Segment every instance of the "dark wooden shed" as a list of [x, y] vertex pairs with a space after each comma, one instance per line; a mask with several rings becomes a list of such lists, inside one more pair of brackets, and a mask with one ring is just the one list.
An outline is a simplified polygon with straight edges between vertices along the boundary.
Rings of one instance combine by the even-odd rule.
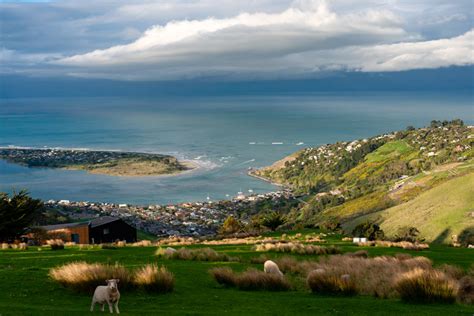
[[135, 228], [128, 224], [120, 218], [116, 217], [105, 216], [90, 221], [89, 226], [89, 242], [93, 244], [96, 243], [107, 243], [114, 242], [118, 240], [125, 240], [128, 242], [137, 242], [137, 232]]

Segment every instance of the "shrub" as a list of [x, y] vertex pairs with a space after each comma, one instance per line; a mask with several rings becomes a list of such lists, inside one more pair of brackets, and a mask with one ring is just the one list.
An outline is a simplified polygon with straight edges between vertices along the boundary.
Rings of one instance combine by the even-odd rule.
[[286, 222], [286, 218], [281, 214], [277, 212], [273, 211], [265, 215], [261, 221], [261, 225], [268, 228], [273, 231], [275, 231], [278, 227], [282, 225]]
[[367, 240], [379, 240], [383, 239], [385, 235], [384, 234], [383, 230], [381, 230], [378, 224], [370, 222], [365, 222], [356, 226], [352, 232], [352, 235], [356, 237], [365, 237], [369, 239]]
[[395, 241], [406, 241], [411, 242], [413, 243], [418, 241], [420, 233], [418, 229], [414, 227], [400, 227], [397, 232], [395, 236]]
[[210, 269], [210, 273], [219, 284], [230, 287], [236, 287], [241, 290], [247, 290], [245, 291], [254, 290], [281, 291], [289, 290], [291, 286], [284, 276], [276, 275], [253, 269], [249, 269], [241, 274], [237, 274], [231, 269], [227, 267], [222, 267], [218, 268]]
[[242, 224], [236, 219], [232, 216], [229, 216], [224, 222], [219, 232], [223, 235], [228, 235], [233, 234], [239, 232], [242, 228]]
[[163, 266], [159, 268], [156, 264], [148, 264], [135, 271], [133, 283], [147, 291], [154, 292], [171, 292], [174, 287], [174, 276]]
[[426, 270], [417, 268], [402, 275], [399, 279], [395, 286], [402, 300], [412, 302], [421, 302], [423, 303], [432, 302], [455, 303], [458, 287], [456, 281], [440, 271], [432, 270]]
[[341, 275], [330, 272], [323, 269], [318, 269], [309, 273], [307, 279], [307, 283], [312, 292], [317, 293], [335, 294], [348, 295], [355, 295], [357, 291], [355, 283], [353, 279], [349, 274], [345, 274]]
[[121, 265], [117, 264], [113, 265], [108, 265], [97, 263], [89, 263], [81, 261], [83, 262], [73, 262], [57, 267], [51, 269], [49, 273], [50, 277], [64, 286], [71, 288], [78, 291], [85, 291], [89, 292], [94, 290], [99, 285], [103, 285], [107, 279], [120, 279], [120, 283], [122, 290], [130, 287], [132, 279], [131, 275], [128, 270]]

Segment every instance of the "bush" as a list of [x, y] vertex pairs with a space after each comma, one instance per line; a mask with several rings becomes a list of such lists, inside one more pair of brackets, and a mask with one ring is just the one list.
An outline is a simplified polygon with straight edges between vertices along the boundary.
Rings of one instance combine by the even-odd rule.
[[58, 267], [52, 268], [49, 273], [50, 277], [64, 286], [79, 291], [89, 292], [94, 290], [99, 285], [103, 285], [107, 279], [120, 279], [120, 287], [123, 289], [130, 287], [132, 279], [132, 277], [128, 270], [121, 265], [117, 264], [113, 265], [107, 265], [98, 263], [76, 262], [72, 262]]
[[369, 240], [381, 240], [385, 237], [383, 230], [381, 230], [378, 224], [370, 222], [366, 222], [360, 224], [356, 226], [352, 232], [353, 237], [365, 237]]
[[273, 211], [275, 212], [269, 212], [271, 213], [265, 215], [261, 221], [261, 225], [268, 228], [273, 231], [275, 231], [278, 227], [282, 225], [286, 222], [286, 218], [282, 215], [280, 213]]
[[159, 292], [163, 293], [172, 291], [174, 287], [174, 276], [163, 266], [159, 268], [156, 264], [148, 264], [135, 271], [133, 283], [136, 285], [144, 289], [151, 292]]
[[230, 287], [236, 287], [240, 290], [244, 290], [248, 291], [253, 290], [282, 291], [290, 290], [291, 286], [284, 276], [276, 275], [253, 269], [249, 269], [241, 274], [237, 274], [231, 269], [227, 267], [221, 267], [219, 268], [210, 269], [210, 273], [219, 284]]
[[318, 269], [309, 273], [307, 279], [307, 283], [312, 292], [317, 293], [333, 294], [350, 295], [355, 295], [357, 292], [355, 283], [353, 279], [349, 274], [345, 274], [341, 275], [330, 272], [323, 269]]
[[233, 234], [239, 232], [242, 228], [242, 224], [236, 219], [232, 216], [229, 216], [224, 222], [219, 232], [223, 235], [228, 235]]
[[456, 299], [458, 288], [456, 281], [440, 271], [432, 270], [424, 270], [418, 268], [403, 274], [399, 279], [395, 286], [397, 291], [402, 299], [405, 301], [427, 303], [431, 302], [454, 303]]
[[403, 227], [399, 228], [395, 236], [395, 241], [399, 242], [402, 241], [406, 241], [414, 243], [420, 240], [419, 236], [420, 234], [419, 230], [417, 228], [413, 227]]

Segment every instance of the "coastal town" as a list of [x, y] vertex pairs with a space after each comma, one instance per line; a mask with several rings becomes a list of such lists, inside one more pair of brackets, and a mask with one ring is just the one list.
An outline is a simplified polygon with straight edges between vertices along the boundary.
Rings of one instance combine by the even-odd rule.
[[72, 220], [77, 221], [103, 216], [109, 216], [120, 217], [128, 223], [140, 230], [158, 237], [179, 236], [206, 236], [215, 235], [222, 224], [229, 215], [240, 219], [244, 224], [248, 222], [250, 218], [247, 211], [253, 208], [257, 203], [265, 201], [276, 203], [281, 200], [292, 200], [296, 198], [290, 190], [285, 189], [280, 191], [259, 194], [245, 195], [241, 192], [231, 200], [180, 203], [172, 205], [151, 205], [143, 206], [124, 204], [105, 203], [75, 202], [67, 200], [51, 200], [44, 202], [47, 208], [56, 210], [60, 214], [66, 216]]

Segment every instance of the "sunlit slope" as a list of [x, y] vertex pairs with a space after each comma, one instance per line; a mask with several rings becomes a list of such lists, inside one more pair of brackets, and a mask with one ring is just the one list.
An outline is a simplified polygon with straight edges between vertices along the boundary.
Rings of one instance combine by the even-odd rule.
[[360, 217], [348, 222], [344, 226], [348, 231], [358, 223], [370, 219], [374, 219], [379, 222], [386, 235], [393, 236], [401, 226], [412, 226], [417, 228], [421, 233], [421, 235], [429, 241], [444, 242], [450, 242], [453, 234], [458, 235], [465, 229], [474, 227], [474, 172], [469, 174], [449, 180], [421, 194], [412, 200], [384, 210]]

